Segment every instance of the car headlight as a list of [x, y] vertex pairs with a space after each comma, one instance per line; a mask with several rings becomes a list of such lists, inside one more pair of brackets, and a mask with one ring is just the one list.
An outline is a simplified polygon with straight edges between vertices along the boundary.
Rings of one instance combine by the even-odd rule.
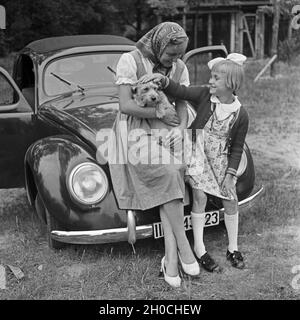
[[108, 190], [108, 181], [106, 175], [102, 169], [97, 165], [90, 162], [85, 162], [87, 163], [82, 163], [76, 166], [71, 172], [68, 179], [68, 188], [71, 195], [77, 201], [82, 204], [91, 205], [98, 203], [104, 198]]
[[237, 177], [239, 177], [245, 172], [247, 165], [247, 156], [245, 150], [243, 150], [241, 158], [238, 169], [237, 170]]

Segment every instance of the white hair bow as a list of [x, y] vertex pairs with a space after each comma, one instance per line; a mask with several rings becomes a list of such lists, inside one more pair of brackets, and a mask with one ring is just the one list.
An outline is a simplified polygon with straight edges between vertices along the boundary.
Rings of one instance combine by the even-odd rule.
[[237, 53], [230, 53], [226, 58], [218, 57], [213, 59], [208, 62], [208, 66], [210, 70], [211, 70], [214, 65], [219, 62], [225, 60], [229, 60], [234, 62], [240, 65], [243, 65], [247, 58], [245, 55]]

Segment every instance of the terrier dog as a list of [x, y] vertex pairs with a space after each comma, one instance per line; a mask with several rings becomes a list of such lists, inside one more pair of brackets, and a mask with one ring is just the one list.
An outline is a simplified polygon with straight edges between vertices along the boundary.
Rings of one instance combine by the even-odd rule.
[[132, 88], [133, 97], [139, 107], [156, 107], [156, 112], [157, 118], [148, 119], [151, 128], [151, 132], [153, 136], [155, 136], [159, 145], [162, 145], [165, 140], [169, 130], [174, 127], [166, 124], [159, 119], [165, 115], [167, 110], [170, 109], [176, 113], [175, 107], [169, 101], [167, 97], [161, 89], [158, 83], [152, 81], [145, 83], [137, 82]]
[[162, 121], [158, 118], [162, 118], [165, 115], [167, 110], [172, 109], [175, 113], [175, 107], [169, 101], [167, 97], [160, 88], [158, 84], [152, 81], [144, 83], [137, 82], [132, 88], [133, 97], [139, 107], [156, 107], [156, 112], [158, 119], [151, 119], [151, 128], [159, 129], [168, 127], [167, 125], [162, 123]]

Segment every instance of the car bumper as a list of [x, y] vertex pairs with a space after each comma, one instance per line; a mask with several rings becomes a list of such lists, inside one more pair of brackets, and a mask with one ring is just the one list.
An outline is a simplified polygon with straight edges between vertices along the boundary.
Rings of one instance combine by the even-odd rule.
[[[134, 215], [133, 211], [128, 211], [128, 224], [126, 228], [120, 228], [100, 230], [82, 231], [63, 231], [55, 230], [51, 231], [51, 238], [54, 240], [66, 243], [79, 244], [99, 244], [116, 242], [127, 241], [134, 243], [137, 239], [141, 239], [148, 238], [153, 236], [153, 225], [135, 226], [135, 222]], [[263, 194], [264, 188], [262, 187], [247, 198], [243, 200], [238, 203], [239, 207], [239, 211], [251, 208], [254, 204], [261, 196]], [[219, 210], [220, 212], [220, 219], [222, 220], [224, 216], [224, 210], [223, 208]]]

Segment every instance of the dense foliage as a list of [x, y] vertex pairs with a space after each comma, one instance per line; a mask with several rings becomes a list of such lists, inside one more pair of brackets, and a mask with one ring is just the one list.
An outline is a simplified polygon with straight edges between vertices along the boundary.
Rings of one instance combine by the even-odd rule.
[[[31, 41], [45, 37], [78, 34], [114, 34], [123, 35], [134, 40], [136, 40], [157, 23], [157, 15], [161, 14], [169, 17], [178, 13], [178, 7], [185, 5], [190, 6], [213, 4], [221, 4], [232, 3], [232, 0], [0, 0], [0, 4], [6, 8], [7, 17], [6, 30], [0, 30], [0, 56], [4, 56], [6, 53], [19, 50]], [[280, 56], [284, 59], [288, 60], [290, 55], [300, 46], [300, 31], [292, 33], [293, 37], [279, 43]], [[295, 4], [299, 4], [299, 0], [280, 0], [281, 17], [289, 20], [292, 16], [291, 10]], [[265, 9], [266, 14], [272, 14], [272, 7], [267, 6]]]
[[0, 4], [6, 8], [7, 21], [5, 30], [0, 30], [0, 54], [6, 51], [13, 51], [18, 50], [28, 43], [34, 40], [47, 37], [76, 34], [114, 34], [125, 35], [133, 39], [137, 38], [143, 33], [143, 29], [148, 28], [150, 23], [156, 24], [154, 12], [147, 0], [46, 0], [1, 0]]

